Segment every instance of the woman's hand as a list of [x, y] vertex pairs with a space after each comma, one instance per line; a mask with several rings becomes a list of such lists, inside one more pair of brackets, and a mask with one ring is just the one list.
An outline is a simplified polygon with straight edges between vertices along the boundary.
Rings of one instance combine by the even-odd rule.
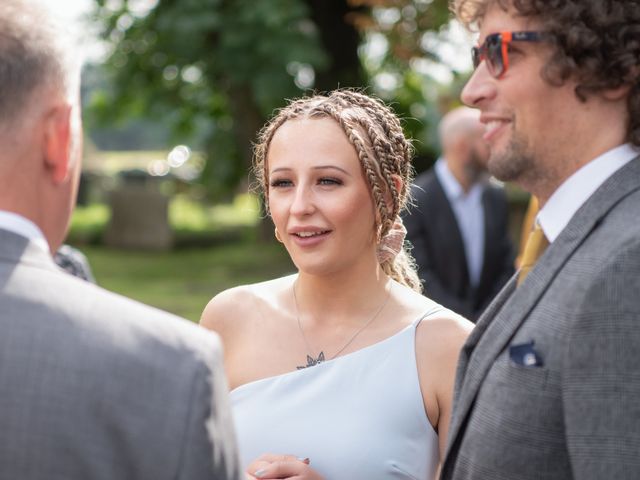
[[325, 480], [318, 473], [309, 466], [310, 462], [308, 458], [300, 458], [290, 455], [284, 455], [264, 454], [252, 462], [247, 469], [248, 479], [277, 479], [300, 480]]

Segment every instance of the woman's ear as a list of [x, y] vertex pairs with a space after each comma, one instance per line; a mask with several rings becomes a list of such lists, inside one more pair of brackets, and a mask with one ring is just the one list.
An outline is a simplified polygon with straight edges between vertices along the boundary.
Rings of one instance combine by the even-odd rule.
[[403, 180], [399, 175], [395, 174], [392, 175], [392, 176], [396, 189], [398, 192], [399, 193], [401, 192], [404, 185], [404, 181]]
[[[401, 194], [404, 183], [403, 179], [397, 174], [392, 174], [392, 178], [395, 188], [399, 196]], [[385, 201], [388, 206], [393, 206], [393, 197], [390, 191], [387, 188], [387, 192], [385, 194]]]

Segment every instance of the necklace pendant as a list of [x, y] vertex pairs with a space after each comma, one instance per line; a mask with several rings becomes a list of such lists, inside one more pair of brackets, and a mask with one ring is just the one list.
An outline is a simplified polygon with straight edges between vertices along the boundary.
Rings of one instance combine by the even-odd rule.
[[298, 370], [314, 366], [324, 362], [325, 360], [325, 356], [323, 351], [321, 351], [317, 358], [313, 358], [312, 356], [308, 355], [307, 356], [307, 365], [305, 366], [298, 366], [296, 367]]

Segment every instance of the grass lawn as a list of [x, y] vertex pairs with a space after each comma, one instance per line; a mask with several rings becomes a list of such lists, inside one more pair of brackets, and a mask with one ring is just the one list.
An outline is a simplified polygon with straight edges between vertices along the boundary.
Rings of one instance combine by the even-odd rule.
[[282, 245], [274, 243], [259, 244], [251, 241], [244, 241], [207, 248], [178, 250], [166, 253], [121, 251], [92, 246], [82, 246], [81, 250], [85, 253], [98, 283], [105, 288], [197, 322], [204, 307], [215, 294], [227, 288], [241, 284], [258, 282], [296, 271]]

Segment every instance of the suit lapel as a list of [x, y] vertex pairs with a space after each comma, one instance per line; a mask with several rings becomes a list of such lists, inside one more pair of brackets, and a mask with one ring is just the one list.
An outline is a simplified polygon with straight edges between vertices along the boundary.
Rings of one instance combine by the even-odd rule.
[[437, 187], [435, 190], [438, 196], [439, 203], [446, 214], [442, 217], [447, 223], [446, 231], [451, 232], [452, 238], [446, 239], [454, 244], [455, 244], [455, 251], [460, 253], [460, 267], [464, 270], [463, 277], [465, 279], [465, 283], [469, 284], [469, 274], [466, 253], [461, 231], [451, 203], [448, 198], [440, 181], [436, 173], [434, 172], [435, 183]]
[[474, 331], [470, 336], [461, 353], [456, 382], [456, 398], [454, 402], [454, 412], [449, 432], [448, 453], [461, 431], [484, 378], [496, 358], [508, 343], [560, 270], [606, 214], [625, 197], [640, 188], [640, 157], [627, 164], [606, 181], [587, 201], [577, 212], [558, 238], [551, 244], [527, 277], [521, 288], [515, 289], [516, 276], [512, 278], [481, 317]]

